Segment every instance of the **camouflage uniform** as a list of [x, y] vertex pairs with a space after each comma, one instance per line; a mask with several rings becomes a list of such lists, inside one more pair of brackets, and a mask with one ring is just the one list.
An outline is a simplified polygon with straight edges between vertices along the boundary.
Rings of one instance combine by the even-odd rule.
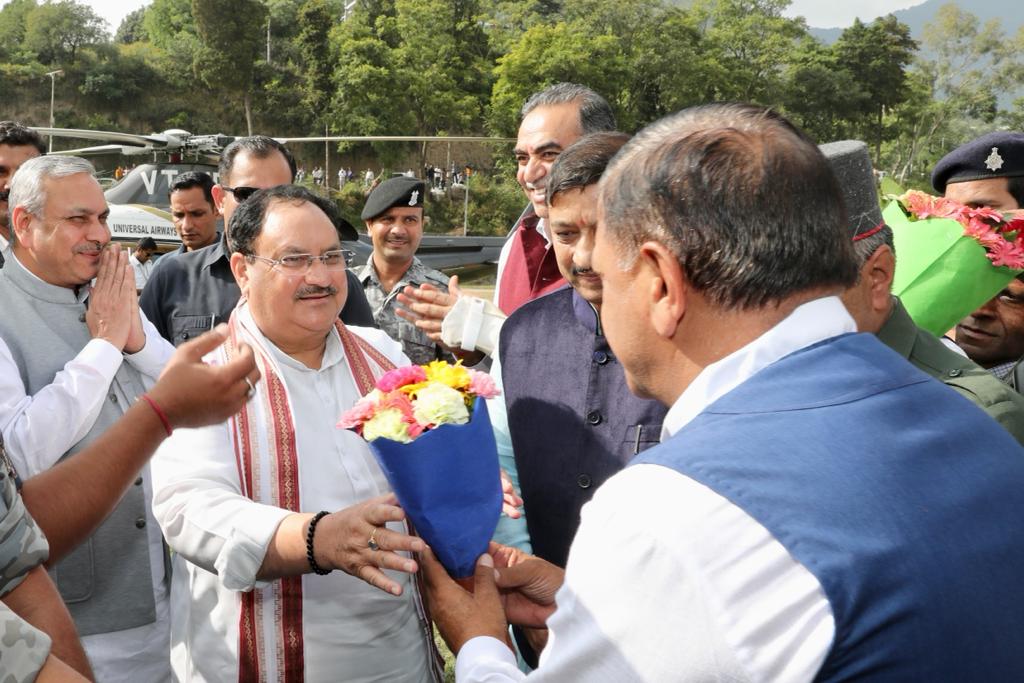
[[447, 293], [448, 278], [442, 272], [425, 267], [416, 256], [407, 271], [390, 292], [385, 292], [380, 282], [371, 257], [358, 273], [377, 325], [391, 337], [402, 344], [404, 352], [414, 364], [424, 364], [437, 359], [453, 361], [453, 356], [445, 351], [412, 323], [398, 316], [395, 311], [397, 304], [397, 295], [407, 285], [418, 286], [426, 282]]
[[[29, 571], [43, 563], [48, 556], [48, 545], [44, 536], [27, 511], [15, 485], [15, 475], [0, 438], [0, 598], [13, 590], [22, 582]], [[31, 626], [0, 602], [0, 683], [18, 683], [34, 680], [50, 653], [51, 641], [47, 635]]]

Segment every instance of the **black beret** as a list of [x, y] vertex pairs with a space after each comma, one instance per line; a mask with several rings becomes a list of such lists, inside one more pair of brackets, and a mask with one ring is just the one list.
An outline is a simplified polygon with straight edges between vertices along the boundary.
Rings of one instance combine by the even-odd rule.
[[423, 181], [405, 176], [400, 176], [384, 181], [373, 190], [369, 196], [361, 214], [362, 220], [369, 220], [378, 216], [395, 206], [423, 207], [425, 185]]
[[931, 178], [932, 185], [939, 194], [945, 193], [947, 184], [993, 178], [1024, 176], [1024, 134], [1009, 132], [994, 132], [980, 137], [957, 148], [942, 158], [934, 168]]
[[820, 149], [828, 161], [840, 185], [848, 217], [848, 225], [850, 237], [855, 238], [859, 235], [865, 235], [883, 224], [874, 175], [867, 144], [861, 141], [849, 140], [819, 145]]

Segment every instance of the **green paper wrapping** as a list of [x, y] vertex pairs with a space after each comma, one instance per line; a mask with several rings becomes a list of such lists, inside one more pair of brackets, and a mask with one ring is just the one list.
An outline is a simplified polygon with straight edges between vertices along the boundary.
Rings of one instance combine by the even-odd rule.
[[901, 300], [917, 325], [937, 336], [942, 336], [962, 319], [1001, 291], [1018, 272], [1009, 268], [993, 266], [986, 256], [986, 251], [977, 241], [963, 234], [963, 226], [955, 220], [938, 218], [910, 221], [897, 201], [893, 201], [885, 209], [882, 216], [893, 231], [896, 261], [892, 290]]

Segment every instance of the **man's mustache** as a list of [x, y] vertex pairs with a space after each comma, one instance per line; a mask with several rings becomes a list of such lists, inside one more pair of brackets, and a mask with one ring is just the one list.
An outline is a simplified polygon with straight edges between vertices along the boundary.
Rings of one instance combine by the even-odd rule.
[[591, 275], [595, 274], [593, 269], [589, 267], [584, 268], [573, 266], [571, 270], [571, 274], [575, 276], [584, 275]]
[[5, 202], [8, 200], [10, 193], [10, 189], [4, 191], [0, 191], [0, 202]]
[[111, 243], [103, 244], [96, 241], [90, 241], [73, 246], [73, 253], [77, 254], [82, 253], [92, 253], [101, 251]]
[[320, 286], [307, 286], [309, 285], [299, 288], [294, 295], [295, 299], [300, 299], [309, 296], [318, 296], [322, 295], [331, 296], [337, 294], [337, 288], [333, 286], [322, 287]]

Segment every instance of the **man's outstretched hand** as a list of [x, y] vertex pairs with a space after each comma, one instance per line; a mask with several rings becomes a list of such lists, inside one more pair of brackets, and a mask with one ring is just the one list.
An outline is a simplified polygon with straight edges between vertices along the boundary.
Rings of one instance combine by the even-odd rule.
[[250, 383], [254, 386], [260, 377], [251, 347], [242, 344], [235, 358], [223, 366], [211, 366], [202, 361], [203, 356], [215, 349], [227, 339], [227, 324], [221, 324], [214, 329], [178, 347], [154, 387], [147, 393], [165, 412], [172, 427], [197, 427], [220, 423], [239, 412], [249, 398]]

